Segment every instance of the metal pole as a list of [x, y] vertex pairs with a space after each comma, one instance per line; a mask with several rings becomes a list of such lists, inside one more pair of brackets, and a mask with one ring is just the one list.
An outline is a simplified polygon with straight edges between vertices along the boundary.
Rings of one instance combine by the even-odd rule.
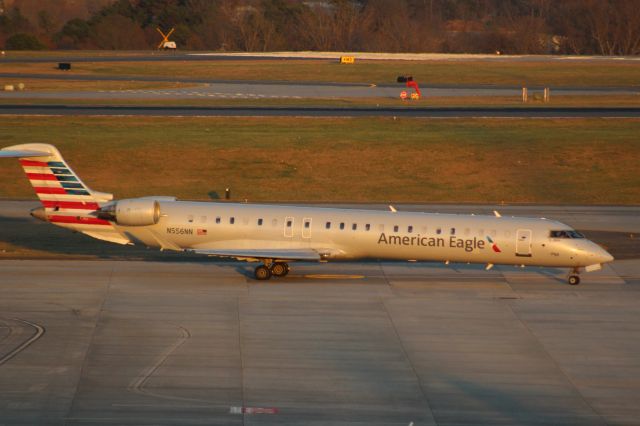
[[522, 90], [522, 102], [525, 103], [528, 101], [528, 89], [525, 87], [523, 87]]

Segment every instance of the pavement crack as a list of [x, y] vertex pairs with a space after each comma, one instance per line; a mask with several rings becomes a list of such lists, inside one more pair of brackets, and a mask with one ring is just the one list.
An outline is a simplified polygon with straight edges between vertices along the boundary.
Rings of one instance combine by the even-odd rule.
[[110, 292], [113, 281], [115, 265], [112, 265], [107, 280], [105, 287], [103, 291], [102, 298], [98, 312], [96, 316], [92, 331], [86, 349], [84, 358], [77, 381], [74, 386], [73, 395], [69, 404], [69, 407], [65, 417], [64, 416], [65, 422], [70, 419], [77, 399], [81, 382], [88, 368], [90, 349], [94, 344], [96, 334], [101, 318], [103, 314], [106, 301]]
[[[240, 395], [242, 404], [240, 405], [244, 408], [246, 403], [245, 401], [244, 386], [245, 388], [244, 377], [244, 364], [242, 340], [242, 325], [240, 311], [240, 297], [237, 298], [237, 311], [238, 333], [238, 342], [240, 365]], [[246, 416], [243, 412], [242, 417], [242, 422], [243, 426], [245, 425]]]
[[591, 411], [602, 421], [604, 425], [609, 425], [602, 414], [597, 410], [579, 390], [577, 385], [556, 360], [549, 352], [539, 338], [526, 322], [522, 320], [514, 309], [511, 303], [506, 303], [509, 309], [517, 320], [524, 328], [535, 340], [547, 358], [556, 368], [565, 379], [572, 387], [576, 394]]
[[432, 406], [426, 391], [423, 386], [419, 375], [415, 367], [410, 358], [407, 350], [402, 339], [395, 323], [386, 305], [385, 301], [381, 296], [380, 300], [383, 310], [389, 321], [392, 327], [397, 340], [403, 355], [408, 363], [414, 376], [416, 380], [422, 396], [427, 405], [427, 407], [435, 424], [437, 425], [439, 424], [437, 420], [433, 411]]

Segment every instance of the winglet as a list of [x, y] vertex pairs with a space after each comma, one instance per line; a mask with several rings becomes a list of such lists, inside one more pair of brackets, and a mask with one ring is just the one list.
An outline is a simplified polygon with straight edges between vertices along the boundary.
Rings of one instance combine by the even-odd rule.
[[493, 212], [495, 216], [499, 218], [502, 217], [500, 213], [496, 210], [493, 211]]
[[397, 209], [392, 205], [390, 205], [388, 206], [391, 212], [396, 213], [397, 211]]

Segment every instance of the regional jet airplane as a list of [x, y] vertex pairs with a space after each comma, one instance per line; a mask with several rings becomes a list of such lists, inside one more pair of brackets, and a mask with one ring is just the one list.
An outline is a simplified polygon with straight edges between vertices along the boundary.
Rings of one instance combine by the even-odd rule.
[[590, 271], [601, 269], [601, 264], [614, 260], [610, 254], [567, 225], [553, 220], [532, 218], [477, 215], [436, 214], [384, 211], [212, 202], [179, 201], [173, 197], [154, 196], [113, 201], [113, 195], [91, 190], [71, 169], [54, 146], [46, 144], [23, 144], [0, 149], [0, 157], [18, 158], [42, 204], [30, 213], [36, 218], [83, 233], [94, 238], [120, 244], [139, 244], [160, 249], [193, 252], [205, 255], [260, 262], [255, 271], [255, 279], [262, 280], [288, 275], [290, 261], [319, 261], [373, 259], [478, 263], [489, 269], [495, 264], [570, 268], [568, 284], [580, 284], [579, 269]]

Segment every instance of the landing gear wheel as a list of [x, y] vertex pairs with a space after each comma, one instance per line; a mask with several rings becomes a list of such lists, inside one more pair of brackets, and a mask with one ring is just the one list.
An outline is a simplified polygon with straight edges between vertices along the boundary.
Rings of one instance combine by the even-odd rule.
[[570, 275], [568, 278], [568, 283], [571, 285], [578, 285], [580, 282], [580, 277], [577, 275]]
[[268, 280], [270, 279], [272, 275], [271, 270], [267, 267], [263, 265], [261, 265], [255, 268], [255, 278], [258, 280]]
[[290, 269], [289, 268], [288, 264], [283, 262], [275, 262], [271, 267], [271, 272], [273, 276], [279, 277], [283, 277], [287, 275]]

